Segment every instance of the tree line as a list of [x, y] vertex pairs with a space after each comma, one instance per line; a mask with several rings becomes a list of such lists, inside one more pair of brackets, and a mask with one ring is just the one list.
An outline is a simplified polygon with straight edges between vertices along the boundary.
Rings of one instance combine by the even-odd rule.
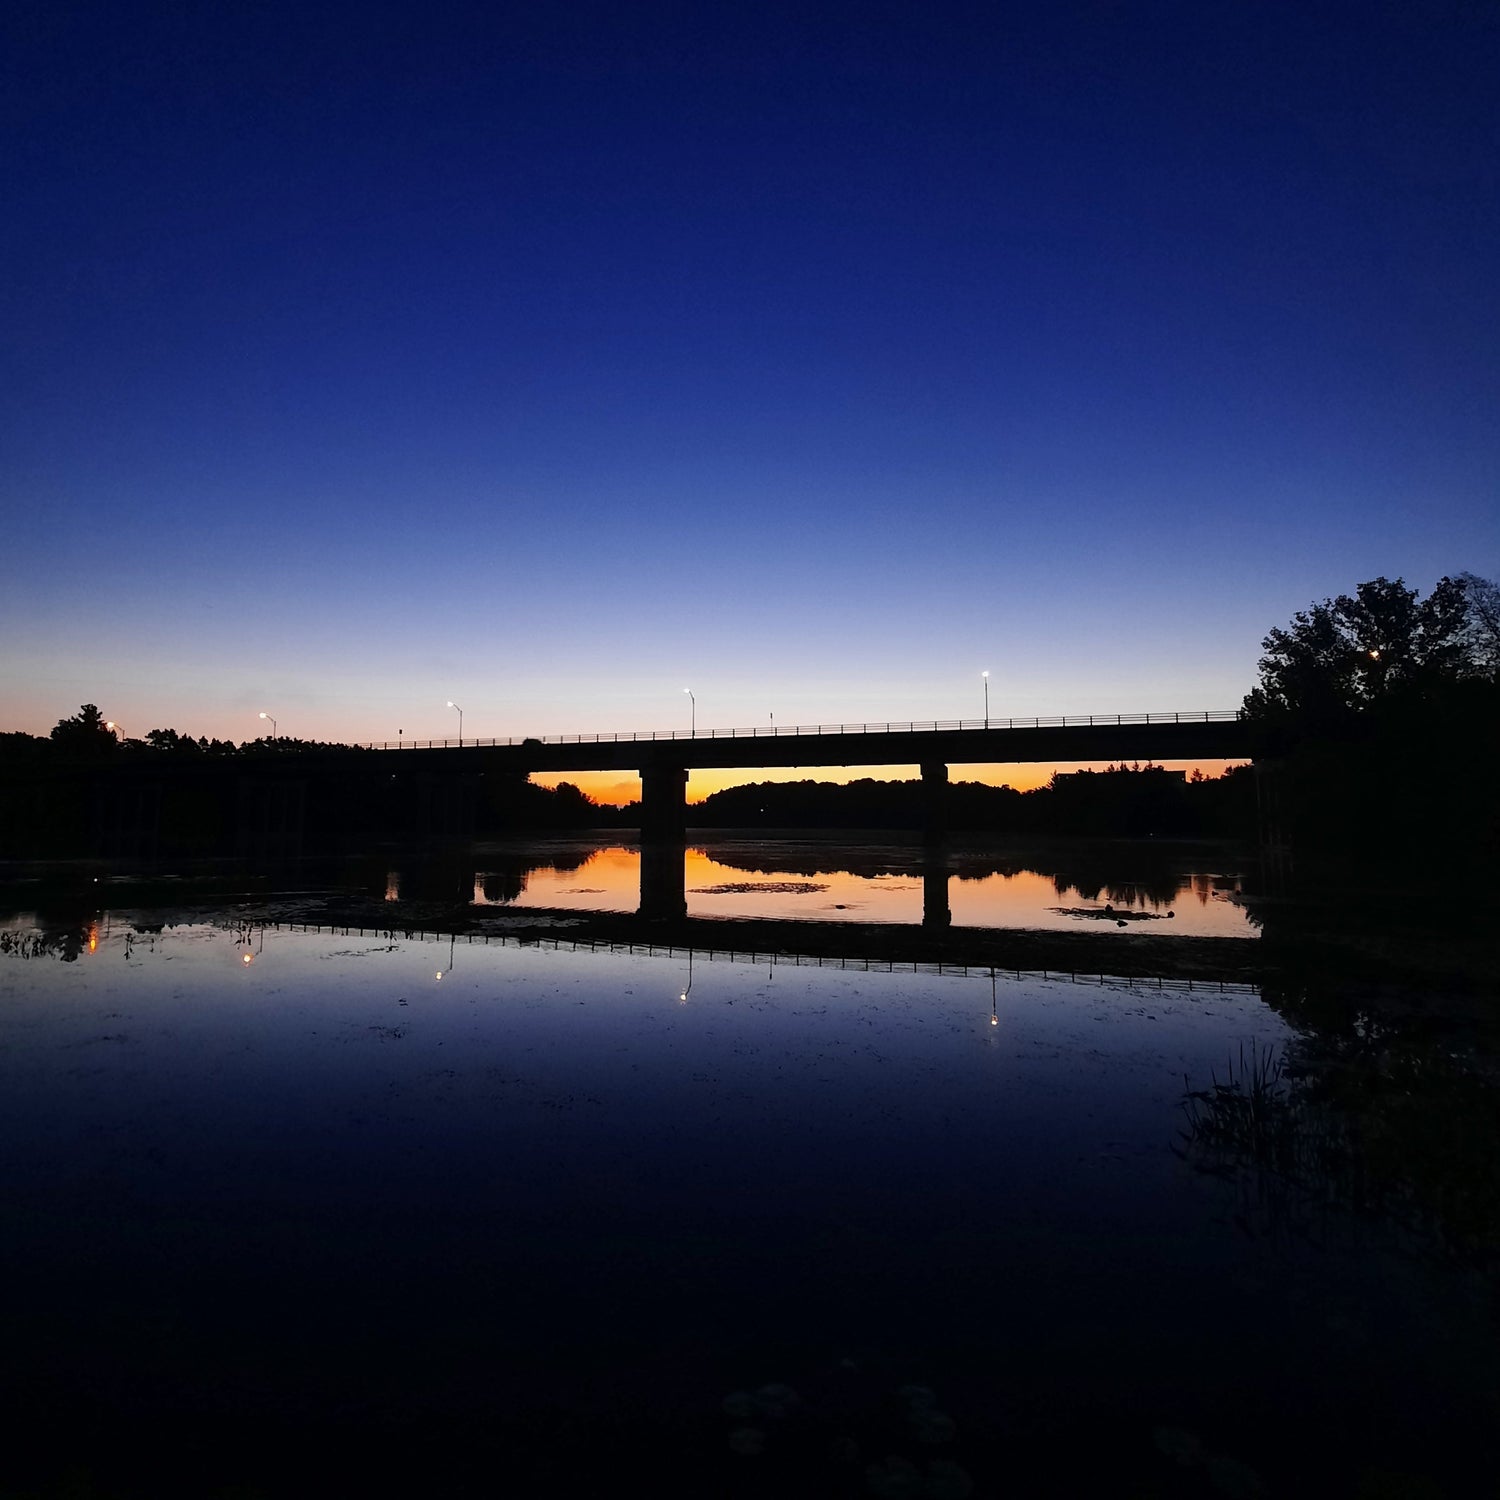
[[85, 702], [77, 714], [60, 719], [46, 738], [16, 731], [0, 733], [0, 761], [34, 764], [53, 760], [100, 761], [119, 754], [165, 756], [177, 758], [218, 757], [267, 752], [286, 753], [325, 750], [347, 751], [358, 748], [340, 743], [267, 736], [241, 743], [181, 733], [174, 728], [156, 728], [141, 737], [127, 737], [116, 723], [106, 719], [97, 705]]
[[[1017, 834], [1058, 834], [1115, 837], [1234, 837], [1254, 828], [1255, 792], [1249, 767], [1233, 768], [1222, 777], [1191, 776], [1147, 763], [1055, 774], [1045, 786], [1025, 791], [977, 782], [954, 782], [947, 787], [946, 822], [952, 830]], [[688, 809], [689, 824], [705, 827], [920, 830], [926, 822], [925, 790], [921, 781], [862, 778], [846, 783], [812, 780], [752, 783], [718, 791]]]
[[[1494, 770], [1500, 742], [1500, 586], [1470, 572], [1442, 578], [1425, 598], [1402, 580], [1377, 577], [1346, 594], [1316, 602], [1264, 636], [1256, 681], [1241, 709], [1255, 731], [1255, 764], [1213, 778], [1136, 765], [1054, 776], [1046, 786], [1027, 792], [970, 782], [948, 787], [947, 823], [955, 830], [1124, 836], [1251, 836], [1265, 829], [1264, 806], [1275, 804], [1275, 835], [1294, 846], [1398, 854], [1437, 850], [1490, 857], [1500, 843], [1500, 778]], [[698, 827], [912, 829], [926, 822], [921, 782], [864, 779], [844, 784], [816, 781], [751, 783], [717, 792], [688, 810]], [[92, 703], [42, 736], [0, 732], [0, 763], [14, 767], [146, 759], [175, 764], [234, 756], [355, 750], [347, 745], [274, 737], [237, 744], [163, 728], [129, 739]], [[479, 810], [484, 831], [636, 824], [639, 807], [603, 808], [570, 783], [548, 792], [519, 776], [489, 779]]]

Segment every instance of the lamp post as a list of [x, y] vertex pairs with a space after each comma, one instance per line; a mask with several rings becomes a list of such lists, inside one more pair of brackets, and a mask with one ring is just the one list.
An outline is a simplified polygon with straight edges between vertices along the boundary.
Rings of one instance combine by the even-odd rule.
[[459, 717], [459, 747], [463, 747], [463, 710], [455, 703], [451, 700], [447, 700], [447, 707], [456, 711]]
[[106, 721], [105, 728], [113, 733], [116, 733], [122, 741], [126, 738], [122, 726], [116, 721]]
[[690, 735], [695, 738], [696, 732], [696, 701], [691, 689], [685, 687], [683, 691], [690, 699]]
[[263, 711], [259, 713], [259, 718], [270, 722], [272, 729], [272, 741], [274, 742], [278, 735], [277, 722], [275, 718], [267, 713]]
[[988, 690], [990, 673], [987, 670], [981, 673], [983, 681], [984, 695], [984, 726], [987, 730], [989, 726], [989, 694]]

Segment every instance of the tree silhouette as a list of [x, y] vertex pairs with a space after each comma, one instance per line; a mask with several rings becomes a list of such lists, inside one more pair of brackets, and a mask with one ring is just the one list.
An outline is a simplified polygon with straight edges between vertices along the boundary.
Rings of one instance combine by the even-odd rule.
[[1468, 607], [1468, 618], [1465, 633], [1465, 644], [1470, 666], [1475, 675], [1494, 683], [1500, 682], [1500, 587], [1494, 582], [1464, 571], [1455, 580], [1463, 587]]
[[1246, 716], [1260, 721], [1295, 717], [1310, 731], [1331, 727], [1353, 714], [1397, 695], [1418, 695], [1474, 672], [1470, 587], [1460, 580], [1443, 577], [1425, 600], [1401, 581], [1380, 577], [1359, 585], [1354, 594], [1327, 600], [1295, 615], [1289, 629], [1273, 628], [1264, 639], [1259, 684], [1243, 700]]
[[50, 738], [60, 753], [71, 758], [96, 758], [111, 753], [118, 744], [115, 732], [108, 727], [98, 707], [90, 703], [82, 705], [77, 715], [59, 721], [50, 732]]
[[1462, 860], [1491, 858], [1500, 832], [1500, 781], [1493, 776], [1493, 747], [1500, 724], [1500, 677], [1496, 670], [1500, 601], [1493, 585], [1469, 575], [1442, 578], [1425, 599], [1399, 579], [1378, 578], [1296, 615], [1288, 628], [1272, 630], [1265, 639], [1258, 686], [1245, 698], [1245, 716], [1261, 725], [1256, 757], [1267, 776], [1273, 768], [1281, 834], [1295, 844], [1397, 861], [1417, 855]]

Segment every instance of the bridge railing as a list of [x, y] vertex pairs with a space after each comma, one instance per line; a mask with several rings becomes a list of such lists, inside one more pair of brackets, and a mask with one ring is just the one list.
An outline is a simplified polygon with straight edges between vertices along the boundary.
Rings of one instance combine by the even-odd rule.
[[688, 729], [524, 737], [386, 741], [361, 743], [358, 748], [384, 750], [520, 746], [526, 744], [561, 745], [704, 739], [770, 738], [839, 734], [885, 734], [1042, 729], [1234, 722], [1242, 716], [1239, 710], [1186, 711], [1019, 717], [959, 720], [863, 722], [789, 726], [773, 725], [696, 730]]

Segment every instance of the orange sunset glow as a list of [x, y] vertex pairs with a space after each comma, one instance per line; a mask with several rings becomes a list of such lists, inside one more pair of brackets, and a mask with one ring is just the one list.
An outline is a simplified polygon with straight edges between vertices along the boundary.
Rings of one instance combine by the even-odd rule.
[[[921, 775], [918, 765], [899, 766], [737, 769], [714, 769], [691, 771], [687, 787], [688, 803], [697, 803], [725, 788], [761, 782], [790, 782], [810, 780], [843, 784], [863, 779], [888, 780], [915, 780]], [[1046, 785], [1054, 774], [1086, 769], [1103, 770], [1109, 762], [1082, 763], [1027, 763], [1014, 765], [956, 764], [949, 766], [949, 782], [975, 782], [1027, 791]], [[600, 805], [620, 807], [640, 799], [640, 778], [612, 772], [575, 772], [532, 776], [533, 784], [550, 789], [564, 782], [572, 783]], [[1167, 769], [1184, 770], [1190, 778], [1196, 769], [1206, 777], [1218, 777], [1238, 762], [1219, 760], [1190, 762], [1176, 761], [1160, 763]]]

